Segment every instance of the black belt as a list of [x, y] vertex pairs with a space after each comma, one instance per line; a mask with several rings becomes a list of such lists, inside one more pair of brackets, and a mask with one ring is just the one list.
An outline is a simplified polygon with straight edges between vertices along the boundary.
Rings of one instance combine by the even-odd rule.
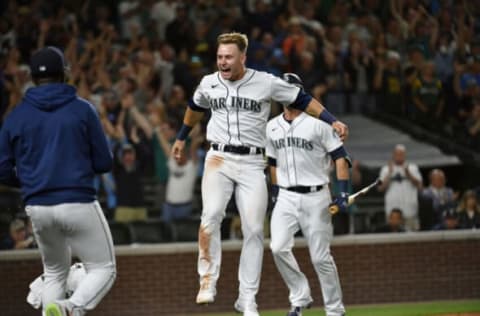
[[213, 143], [211, 146], [213, 149], [218, 151], [234, 153], [242, 155], [255, 154], [264, 154], [265, 151], [264, 148], [252, 147], [244, 146], [240, 146], [226, 145]]
[[320, 191], [323, 187], [323, 185], [317, 185], [315, 186], [301, 186], [285, 187], [286, 190], [298, 193], [311, 193]]

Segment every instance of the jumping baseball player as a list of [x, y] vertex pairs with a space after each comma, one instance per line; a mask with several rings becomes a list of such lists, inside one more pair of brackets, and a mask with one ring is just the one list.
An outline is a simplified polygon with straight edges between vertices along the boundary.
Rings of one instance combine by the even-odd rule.
[[[328, 186], [330, 163], [334, 161], [342, 193], [333, 201], [341, 210], [345, 211], [348, 199], [349, 161], [341, 140], [331, 126], [289, 106], [285, 106], [283, 113], [268, 122], [266, 132], [267, 141], [266, 150], [272, 183], [277, 185], [276, 190], [277, 196], [271, 220], [271, 248], [276, 266], [289, 289], [291, 309], [287, 316], [301, 316], [303, 308], [308, 307], [312, 302], [309, 285], [305, 275], [301, 272], [292, 252], [295, 232], [301, 229], [307, 241], [313, 265], [320, 281], [327, 316], [342, 316], [345, 311], [342, 301], [342, 294], [336, 267], [330, 252], [330, 244], [333, 234], [331, 216], [328, 210], [331, 198]], [[286, 73], [283, 79], [302, 88], [301, 79], [296, 74]]]
[[[45, 47], [33, 54], [30, 65], [32, 77], [36, 86], [27, 90], [25, 96], [4, 121], [0, 134], [0, 183], [20, 186], [27, 213], [31, 218], [33, 230], [42, 258], [44, 273], [44, 288], [42, 292], [42, 302], [43, 310], [47, 316], [79, 316], [96, 307], [112, 286], [116, 276], [116, 267], [112, 237], [102, 209], [96, 199], [96, 191], [94, 187], [94, 176], [109, 171], [112, 166], [112, 157], [98, 117], [93, 106], [86, 101], [77, 97], [75, 88], [64, 83], [66, 78], [66, 65], [63, 54], [57, 47]], [[87, 274], [70, 298], [65, 297], [65, 286], [71, 263], [72, 253], [83, 262]]]
[[243, 244], [239, 267], [239, 295], [234, 306], [236, 310], [250, 316], [258, 316], [255, 297], [259, 287], [263, 255], [263, 226], [267, 205], [267, 190], [264, 168], [265, 129], [270, 111], [272, 100], [289, 104], [329, 123], [343, 136], [347, 135], [347, 127], [336, 119], [316, 100], [296, 87], [270, 74], [245, 67], [248, 40], [245, 35], [238, 33], [229, 33], [218, 36], [217, 63], [218, 71], [203, 77], [186, 111], [183, 125], [172, 148], [172, 154], [175, 159], [180, 160], [185, 146], [185, 139], [194, 125], [199, 122], [207, 110], [211, 110], [211, 116], [207, 128], [207, 140], [211, 142], [211, 147], [206, 156], [205, 169], [202, 181], [202, 196], [203, 206], [199, 236], [198, 272], [200, 276], [200, 289], [196, 298], [198, 304], [212, 303], [216, 294], [216, 284], [219, 277], [221, 258], [221, 242], [220, 227], [229, 198], [234, 193], [242, 224]]

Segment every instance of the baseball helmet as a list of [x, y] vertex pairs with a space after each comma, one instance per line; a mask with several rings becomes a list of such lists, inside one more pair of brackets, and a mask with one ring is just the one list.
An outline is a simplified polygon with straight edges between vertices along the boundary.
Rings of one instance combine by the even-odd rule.
[[282, 79], [285, 81], [298, 87], [302, 90], [304, 90], [303, 83], [301, 79], [297, 74], [293, 73], [285, 73], [282, 75]]

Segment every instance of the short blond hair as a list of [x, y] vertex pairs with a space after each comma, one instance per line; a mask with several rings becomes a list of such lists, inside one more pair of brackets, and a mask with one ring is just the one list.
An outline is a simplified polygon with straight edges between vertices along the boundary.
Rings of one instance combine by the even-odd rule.
[[224, 33], [219, 35], [217, 39], [217, 43], [218, 45], [223, 44], [233, 44], [237, 45], [237, 46], [241, 52], [245, 53], [248, 47], [248, 39], [246, 35], [242, 33], [234, 32], [230, 33]]

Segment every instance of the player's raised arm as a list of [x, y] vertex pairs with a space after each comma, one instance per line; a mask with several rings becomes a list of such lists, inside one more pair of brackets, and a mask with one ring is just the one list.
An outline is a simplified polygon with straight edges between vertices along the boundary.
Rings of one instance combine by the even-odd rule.
[[[299, 76], [293, 73], [284, 73], [282, 79], [284, 80], [276, 80], [275, 89], [274, 93], [276, 98], [276, 101], [287, 104], [291, 107], [305, 112], [312, 116], [317, 118], [331, 125], [339, 135], [342, 141], [345, 141], [348, 135], [348, 129], [347, 125], [341, 122], [323, 106], [320, 102], [304, 91], [302, 81]], [[292, 85], [298, 88], [295, 95], [292, 95]], [[292, 97], [295, 99], [288, 99]]]
[[347, 125], [340, 121], [334, 116], [316, 99], [312, 98], [305, 109], [305, 112], [326, 122], [330, 124], [336, 131], [339, 135], [343, 142], [348, 136], [349, 129]]

